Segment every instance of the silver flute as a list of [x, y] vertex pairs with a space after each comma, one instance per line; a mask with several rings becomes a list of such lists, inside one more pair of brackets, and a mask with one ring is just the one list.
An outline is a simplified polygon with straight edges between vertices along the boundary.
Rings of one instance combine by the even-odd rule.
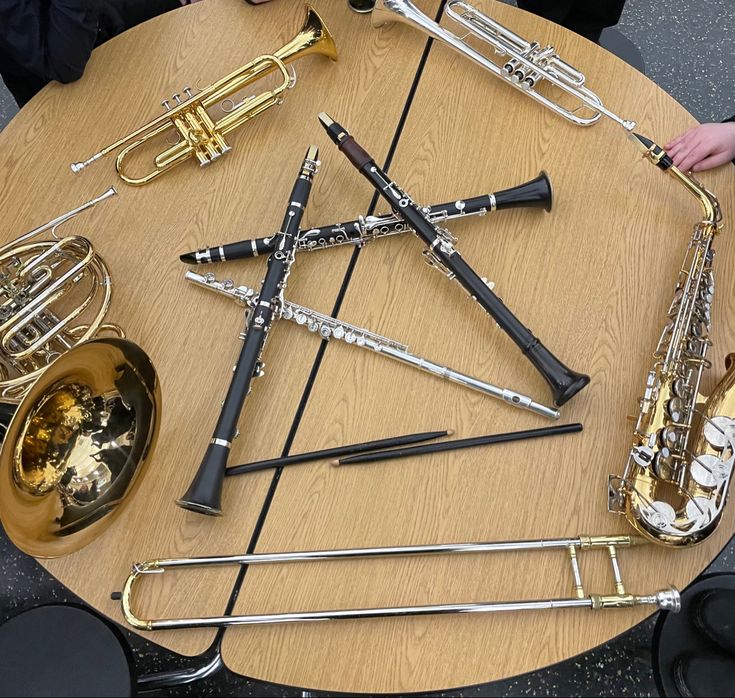
[[[297, 304], [284, 300], [280, 316], [306, 328], [326, 340], [333, 339], [352, 345], [368, 349], [414, 367], [503, 401], [510, 405], [525, 409], [552, 420], [558, 419], [560, 415], [558, 410], [539, 403], [526, 395], [494, 385], [410, 353], [408, 346], [382, 336], [364, 328], [358, 327]], [[240, 304], [252, 309], [258, 303], [256, 290], [243, 285], [237, 287], [232, 280], [218, 281], [213, 273], [201, 274], [188, 270], [184, 276], [187, 280], [211, 291], [228, 297]]]

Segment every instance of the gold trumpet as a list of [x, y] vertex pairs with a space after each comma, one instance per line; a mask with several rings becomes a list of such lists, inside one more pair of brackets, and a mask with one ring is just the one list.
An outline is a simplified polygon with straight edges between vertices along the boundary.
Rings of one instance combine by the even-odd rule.
[[[167, 99], [162, 102], [166, 112], [142, 127], [109, 145], [85, 161], [71, 164], [71, 168], [76, 174], [90, 164], [120, 147], [125, 146], [116, 159], [116, 170], [122, 181], [134, 186], [142, 186], [191, 157], [195, 157], [203, 168], [231, 149], [224, 136], [269, 108], [282, 102], [284, 92], [295, 84], [295, 78], [285, 65], [311, 53], [320, 54], [336, 62], [337, 50], [333, 37], [317, 12], [306, 4], [306, 19], [300, 32], [288, 43], [272, 54], [262, 55], [199, 92], [196, 96], [190, 87], [184, 87], [185, 101], [178, 93], [172, 97], [176, 105], [172, 107]], [[178, 134], [178, 142], [154, 157], [154, 169], [144, 176], [134, 177], [124, 172], [124, 161], [129, 154], [152, 138], [173, 129]], [[273, 72], [279, 73], [281, 81], [274, 89], [246, 98], [235, 105], [232, 96], [256, 80]], [[225, 115], [214, 121], [207, 110], [219, 104]]]

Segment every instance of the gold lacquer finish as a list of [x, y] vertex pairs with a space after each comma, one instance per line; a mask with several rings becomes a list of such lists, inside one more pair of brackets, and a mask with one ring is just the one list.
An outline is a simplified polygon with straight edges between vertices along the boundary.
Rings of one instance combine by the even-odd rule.
[[655, 362], [647, 377], [634, 436], [634, 441], [622, 477], [610, 476], [610, 511], [623, 513], [638, 532], [654, 542], [675, 546], [688, 546], [702, 541], [714, 531], [722, 515], [735, 461], [735, 368], [729, 360], [726, 375], [708, 398], [700, 393], [703, 372], [712, 366], [706, 357], [710, 345], [711, 310], [714, 288], [712, 243], [721, 226], [721, 215], [717, 199], [693, 177], [678, 170], [664, 151], [645, 137], [633, 135], [649, 161], [665, 171], [697, 198], [703, 210], [702, 219], [695, 226], [679, 276], [664, 328], [654, 355]]
[[143, 350], [132, 342], [119, 338], [90, 340], [69, 350], [54, 361], [31, 387], [8, 425], [0, 455], [0, 518], [9, 537], [20, 549], [35, 557], [55, 557], [75, 551], [88, 543], [110, 524], [121, 510], [124, 499], [131, 496], [138, 485], [155, 446], [161, 410], [160, 389], [154, 367]]
[[[137, 130], [107, 146], [86, 161], [71, 164], [72, 172], [79, 172], [88, 165], [113, 151], [125, 146], [116, 158], [116, 170], [123, 181], [134, 186], [144, 185], [189, 158], [195, 158], [201, 166], [206, 166], [231, 149], [224, 136], [272, 106], [281, 104], [284, 92], [295, 85], [295, 79], [285, 65], [304, 56], [316, 53], [337, 61], [337, 50], [334, 40], [319, 14], [310, 6], [306, 5], [306, 19], [300, 32], [289, 42], [271, 55], [262, 55], [195, 94], [188, 87], [183, 89], [187, 97], [183, 101], [180, 95], [174, 95], [175, 107], [164, 99], [165, 113]], [[174, 132], [179, 140], [154, 158], [154, 168], [145, 175], [135, 176], [126, 171], [126, 157], [153, 137]], [[244, 99], [236, 104], [232, 98], [250, 84], [273, 72], [279, 73], [280, 83], [273, 89]], [[223, 115], [215, 119], [208, 111], [218, 106]]]
[[[64, 352], [104, 331], [120, 336], [124, 334], [118, 326], [104, 323], [112, 298], [110, 274], [104, 261], [94, 250], [89, 240], [81, 236], [58, 237], [57, 231], [60, 226], [82, 212], [115, 195], [115, 189], [111, 188], [100, 196], [0, 247], [0, 399], [15, 401], [20, 399], [51, 362]], [[37, 240], [39, 234], [50, 232], [51, 239]]]

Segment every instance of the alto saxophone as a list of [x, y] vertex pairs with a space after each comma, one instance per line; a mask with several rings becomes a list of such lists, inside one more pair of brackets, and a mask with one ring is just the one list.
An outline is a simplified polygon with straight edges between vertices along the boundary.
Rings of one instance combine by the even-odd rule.
[[721, 211], [716, 197], [691, 176], [677, 169], [665, 151], [647, 138], [632, 133], [631, 137], [645, 152], [645, 158], [673, 177], [698, 199], [703, 211], [702, 220], [696, 224], [679, 275], [666, 323], [654, 354], [655, 363], [648, 374], [629, 456], [622, 476], [610, 476], [608, 490], [608, 509], [623, 514], [637, 531], [654, 542], [674, 546], [688, 546], [702, 541], [714, 531], [722, 515], [735, 459], [735, 353], [726, 358], [726, 373], [708, 399], [699, 392], [703, 374], [712, 364], [706, 357], [710, 347], [711, 307], [714, 288], [712, 264], [714, 254], [712, 243], [721, 228]]

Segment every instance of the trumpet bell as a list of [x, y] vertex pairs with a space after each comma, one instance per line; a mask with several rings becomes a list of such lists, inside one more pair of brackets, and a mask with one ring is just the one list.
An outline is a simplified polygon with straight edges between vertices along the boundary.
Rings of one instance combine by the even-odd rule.
[[62, 556], [82, 548], [111, 524], [138, 487], [155, 447], [160, 420], [161, 400], [159, 383], [151, 361], [142, 349], [130, 341], [118, 338], [102, 338], [79, 344], [62, 355], [44, 371], [18, 406], [8, 425], [0, 452], [0, 520], [12, 543], [31, 556], [45, 558]]

